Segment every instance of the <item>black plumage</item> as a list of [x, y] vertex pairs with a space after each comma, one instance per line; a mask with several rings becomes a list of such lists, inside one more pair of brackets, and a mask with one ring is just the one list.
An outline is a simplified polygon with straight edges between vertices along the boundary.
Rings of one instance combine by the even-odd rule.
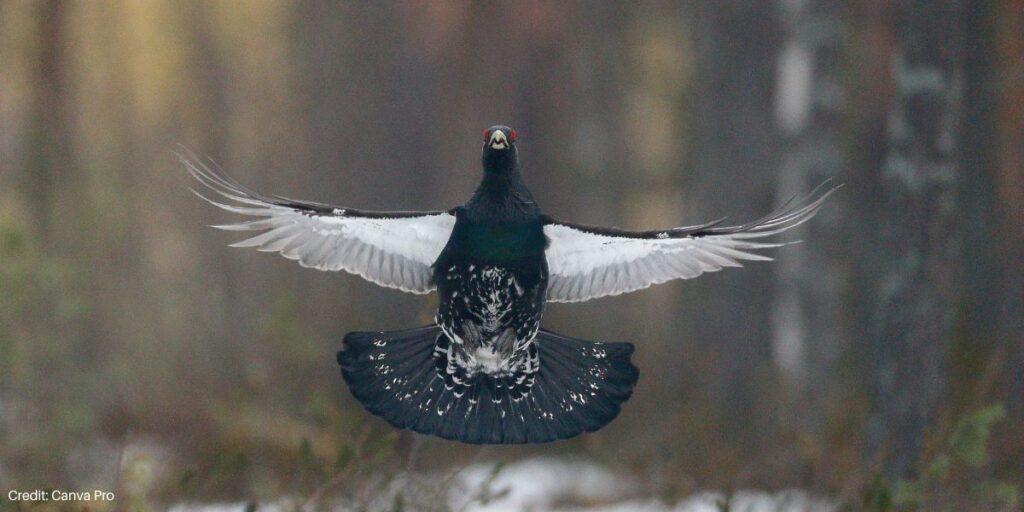
[[[368, 409], [399, 427], [470, 443], [534, 443], [566, 438], [602, 427], [618, 413], [621, 402], [628, 398], [639, 373], [628, 361], [633, 349], [629, 344], [597, 345], [539, 332], [548, 278], [543, 215], [522, 181], [517, 163], [517, 149], [511, 140], [495, 149], [495, 137], [510, 139], [510, 128], [499, 125], [488, 130], [482, 155], [484, 177], [468, 204], [454, 209], [455, 222], [450, 238], [433, 266], [433, 280], [439, 294], [439, 308], [435, 320], [437, 327], [387, 333], [351, 333], [338, 357], [343, 374], [354, 394]], [[423, 367], [435, 367], [435, 372], [421, 372]], [[407, 357], [396, 364], [395, 357]]]
[[597, 343], [571, 339], [541, 329], [525, 350], [542, 363], [531, 373], [513, 371], [495, 375], [479, 372], [468, 374], [463, 366], [450, 366], [447, 352], [454, 344], [435, 324], [405, 331], [349, 333], [345, 338], [345, 349], [337, 355], [343, 376], [355, 397], [370, 411], [397, 427], [473, 444], [537, 443], [573, 437], [581, 433], [598, 430], [617, 416], [623, 402], [629, 398], [638, 376], [637, 370], [630, 362], [633, 346], [627, 343]]
[[535, 443], [567, 438], [602, 428], [618, 414], [637, 382], [638, 372], [630, 360], [634, 347], [628, 343], [598, 343], [564, 337], [540, 328], [546, 302], [573, 302], [633, 291], [672, 279], [690, 278], [749, 260], [770, 259], [753, 251], [782, 245], [753, 241], [791, 228], [811, 218], [831, 192], [789, 203], [755, 223], [722, 227], [720, 222], [658, 231], [637, 232], [560, 222], [543, 214], [521, 179], [514, 129], [497, 125], [484, 132], [481, 183], [465, 206], [434, 212], [372, 212], [256, 194], [190, 158], [181, 159], [196, 179], [234, 204], [212, 203], [231, 212], [259, 217], [252, 221], [216, 227], [236, 231], [263, 231], [235, 245], [277, 252], [306, 266], [324, 270], [346, 270], [379, 284], [415, 293], [439, 292], [439, 306], [433, 325], [398, 331], [349, 333], [337, 358], [343, 376], [354, 396], [369, 410], [395, 426], [468, 443]]

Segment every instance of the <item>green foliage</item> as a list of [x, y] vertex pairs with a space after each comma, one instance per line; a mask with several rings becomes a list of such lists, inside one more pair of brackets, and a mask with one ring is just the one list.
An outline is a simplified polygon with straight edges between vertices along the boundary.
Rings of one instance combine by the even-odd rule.
[[406, 510], [405, 497], [401, 491], [395, 494], [393, 499], [391, 508], [391, 512], [403, 512]]
[[882, 512], [894, 510], [894, 504], [893, 491], [887, 481], [880, 474], [876, 474], [872, 479], [865, 487], [862, 492], [862, 502], [864, 510], [871, 512]]
[[977, 486], [976, 491], [979, 495], [988, 496], [994, 501], [1005, 504], [1007, 509], [1014, 510], [1018, 509], [1021, 501], [1020, 496], [1020, 488], [1015, 484], [1007, 482], [983, 482]]
[[338, 449], [338, 453], [335, 460], [334, 469], [336, 471], [340, 471], [348, 467], [355, 457], [355, 449], [349, 444], [342, 444]]
[[65, 470], [65, 460], [51, 454], [64, 454], [88, 441], [95, 425], [95, 410], [88, 405], [88, 375], [77, 370], [75, 358], [83, 352], [83, 340], [75, 336], [74, 324], [81, 315], [83, 307], [76, 290], [76, 271], [67, 260], [44, 251], [40, 242], [31, 236], [29, 208], [21, 206], [15, 194], [0, 194], [0, 327], [0, 398], [12, 410], [25, 412], [10, 430], [0, 432], [0, 465], [20, 469], [13, 476], [59, 481]]
[[927, 477], [934, 480], [943, 478], [949, 474], [953, 464], [953, 460], [948, 454], [941, 453], [936, 456], [928, 466], [927, 471]]
[[994, 404], [962, 417], [945, 440], [947, 450], [936, 453], [922, 464], [923, 471], [920, 477], [916, 479], [888, 482], [879, 474], [862, 491], [862, 503], [865, 510], [873, 512], [948, 511], [964, 510], [968, 505], [972, 509], [1000, 511], [1017, 510], [1020, 500], [1020, 488], [1015, 484], [995, 479], [990, 472], [984, 470], [990, 459], [989, 439], [993, 428], [1006, 414], [1002, 404]]
[[194, 484], [199, 476], [199, 469], [192, 464], [181, 471], [178, 481], [178, 485], [181, 490], [186, 491], [192, 489]]
[[892, 492], [892, 503], [897, 510], [916, 510], [918, 503], [923, 497], [926, 490], [927, 480], [899, 480], [894, 484]]
[[299, 470], [310, 473], [321, 479], [325, 473], [324, 464], [315, 454], [313, 450], [313, 446], [311, 441], [308, 437], [304, 437], [300, 443], [299, 452]]
[[1005, 417], [1005, 410], [1002, 404], [997, 404], [985, 408], [960, 420], [949, 440], [949, 446], [955, 456], [961, 461], [971, 467], [979, 467], [989, 462], [988, 443], [992, 426]]

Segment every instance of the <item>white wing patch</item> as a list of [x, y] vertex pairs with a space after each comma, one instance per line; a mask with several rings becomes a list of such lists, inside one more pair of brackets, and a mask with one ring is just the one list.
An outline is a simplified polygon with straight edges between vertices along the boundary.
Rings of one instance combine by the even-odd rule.
[[227, 211], [260, 218], [256, 220], [213, 226], [227, 231], [264, 231], [260, 234], [230, 245], [234, 247], [254, 247], [261, 251], [281, 253], [284, 257], [298, 261], [301, 266], [327, 271], [345, 270], [380, 285], [414, 293], [427, 293], [433, 290], [431, 266], [444, 248], [454, 226], [455, 217], [447, 212], [424, 213], [420, 215], [404, 214], [389, 218], [386, 213], [365, 216], [356, 211], [288, 201], [279, 203], [250, 192], [188, 159], [181, 159], [195, 178], [224, 198], [236, 204], [226, 204], [198, 195], [209, 202]]
[[742, 267], [741, 261], [768, 261], [772, 258], [751, 251], [774, 248], [787, 244], [758, 242], [752, 240], [774, 235], [795, 227], [813, 217], [824, 201], [836, 189], [834, 188], [803, 207], [785, 208], [757, 222], [743, 226], [701, 229], [681, 228], [659, 232], [635, 233], [554, 222], [545, 225], [544, 231], [550, 242], [546, 254], [550, 274], [547, 292], [548, 302], [577, 302], [639, 290], [674, 279], [689, 279], [727, 267]]
[[[345, 270], [382, 286], [395, 288], [414, 293], [426, 293], [435, 289], [431, 282], [431, 266], [444, 247], [455, 221], [454, 216], [446, 213], [431, 216], [400, 218], [320, 217], [307, 215], [285, 207], [270, 205], [262, 214], [252, 213], [248, 215], [266, 215], [264, 220], [213, 226], [224, 230], [268, 230], [263, 233], [230, 245], [234, 247], [255, 247], [261, 251], [281, 253], [284, 257], [298, 261], [301, 266], [328, 271]], [[237, 211], [230, 206], [210, 201], [218, 206], [231, 211]]]

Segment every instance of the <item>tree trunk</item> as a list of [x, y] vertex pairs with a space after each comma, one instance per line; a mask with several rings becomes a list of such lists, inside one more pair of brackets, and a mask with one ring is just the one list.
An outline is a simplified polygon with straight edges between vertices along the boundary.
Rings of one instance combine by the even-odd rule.
[[27, 167], [29, 171], [23, 177], [28, 195], [34, 206], [35, 233], [45, 249], [51, 247], [53, 207], [50, 200], [56, 188], [58, 170], [66, 168], [69, 161], [69, 149], [70, 137], [66, 99], [66, 35], [65, 22], [68, 4], [59, 0], [51, 0], [41, 5], [39, 15], [39, 57], [36, 65], [34, 81], [35, 88], [29, 153], [31, 157]]
[[[810, 242], [786, 248], [775, 264], [777, 282], [772, 320], [773, 360], [787, 385], [785, 421], [796, 423], [790, 426], [817, 442], [818, 448], [826, 448], [829, 442], [824, 439], [822, 409], [836, 398], [842, 387], [836, 376], [841, 355], [848, 346], [843, 311], [841, 283], [845, 282], [843, 260], [846, 253], [841, 229], [847, 191], [841, 191], [798, 236]], [[841, 77], [840, 51], [843, 3], [837, 0], [792, 1], [782, 0], [780, 6], [787, 33], [777, 64], [776, 119], [786, 143], [779, 171], [778, 202], [808, 192], [829, 178], [843, 182], [844, 150], [841, 146], [844, 110], [847, 101]]]
[[1024, 192], [1024, 83], [1024, 9], [1022, 0], [1004, 0], [998, 3], [998, 57], [1000, 67], [998, 122], [1000, 134], [998, 148], [998, 167], [995, 173], [996, 188], [995, 209], [999, 228], [996, 245], [999, 282], [997, 293], [999, 298], [995, 334], [999, 344], [1006, 347], [1005, 366], [1002, 373], [1010, 420], [1008, 431], [1016, 434], [1011, 441], [1011, 451], [1004, 454], [1005, 460], [1018, 462], [1024, 458], [1024, 292]]
[[[696, 69], [699, 77], [695, 94], [700, 100], [692, 113], [693, 167], [692, 199], [696, 211], [711, 218], [728, 215], [731, 222], [743, 222], [757, 217], [772, 207], [771, 185], [774, 181], [776, 157], [772, 112], [775, 45], [778, 33], [772, 4], [765, 2], [722, 2], [696, 5]], [[771, 437], [764, 426], [771, 411], [764, 385], [764, 370], [771, 366], [770, 323], [771, 270], [765, 266], [750, 265], [742, 272], [725, 272], [693, 281], [684, 305], [699, 313], [692, 319], [697, 340], [712, 356], [710, 369], [711, 400], [722, 407], [722, 418], [729, 434], [747, 437], [741, 442], [747, 454], [764, 447], [761, 441]]]
[[912, 475], [919, 460], [925, 430], [934, 419], [945, 380], [945, 356], [955, 312], [958, 278], [959, 232], [956, 222], [958, 162], [955, 152], [958, 147], [962, 97], [960, 6], [956, 0], [935, 1], [913, 0], [898, 4], [892, 69], [896, 90], [886, 129], [886, 156], [876, 178], [878, 188], [861, 200], [870, 205], [868, 224], [875, 229], [876, 247], [865, 247], [864, 264], [876, 277], [869, 290], [873, 310], [867, 324], [872, 392], [866, 447], [870, 458], [883, 463], [885, 476], [895, 479]]

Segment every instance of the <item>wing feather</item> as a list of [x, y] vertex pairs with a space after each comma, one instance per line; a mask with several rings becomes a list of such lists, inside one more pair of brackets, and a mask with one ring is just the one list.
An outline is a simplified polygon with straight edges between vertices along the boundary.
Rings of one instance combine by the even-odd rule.
[[455, 222], [455, 216], [449, 211], [423, 212], [375, 212], [336, 207], [320, 203], [298, 201], [277, 196], [267, 197], [254, 192], [212, 169], [194, 157], [179, 155], [181, 162], [195, 179], [215, 195], [215, 200], [195, 190], [195, 194], [210, 203], [231, 213], [259, 218], [234, 223], [213, 225], [218, 229], [236, 232], [262, 232], [229, 245], [233, 247], [252, 247], [264, 252], [278, 252], [306, 267], [330, 271], [345, 270], [380, 285], [414, 293], [428, 293], [434, 289], [431, 267], [447, 242]]
[[741, 267], [743, 261], [769, 261], [773, 258], [757, 252], [782, 246], [788, 243], [760, 241], [796, 227], [812, 218], [839, 185], [820, 193], [827, 181], [803, 198], [790, 200], [768, 215], [750, 223], [736, 226], [721, 226], [722, 220], [700, 225], [657, 231], [631, 231], [574, 224], [547, 219], [544, 229], [550, 243], [546, 253], [550, 275], [546, 298], [553, 302], [576, 302], [634, 291], [675, 279], [689, 279], [728, 267]]

